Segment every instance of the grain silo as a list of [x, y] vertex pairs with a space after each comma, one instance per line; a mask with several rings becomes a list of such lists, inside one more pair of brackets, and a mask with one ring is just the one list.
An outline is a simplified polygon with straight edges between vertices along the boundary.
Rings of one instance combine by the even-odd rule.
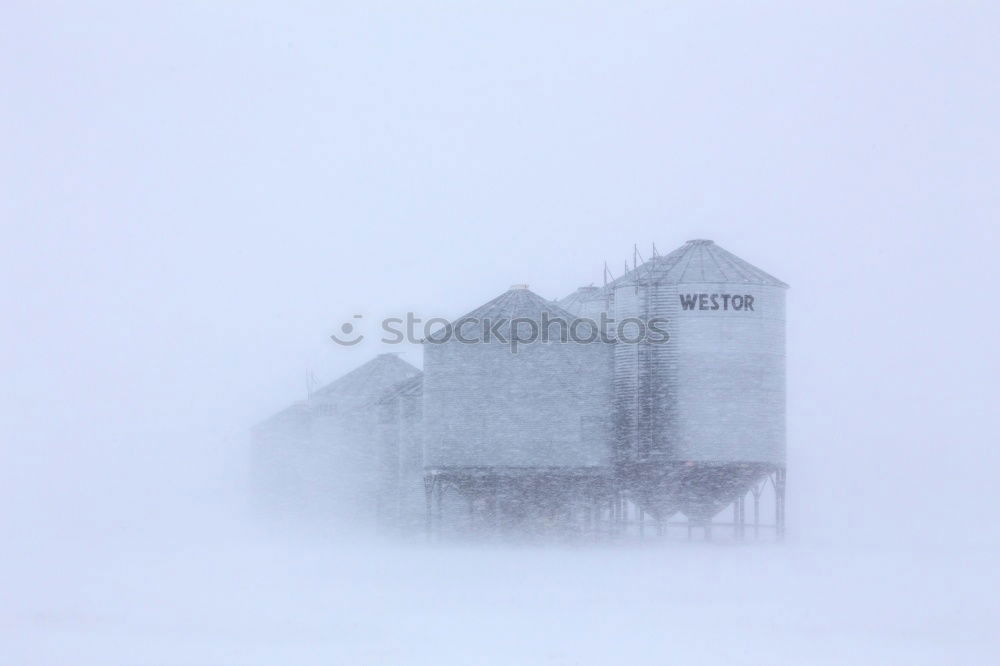
[[258, 424], [252, 429], [251, 458], [251, 478], [255, 508], [267, 512], [293, 512], [302, 510], [307, 501], [305, 488], [302, 482], [304, 471], [309, 465], [306, 442], [310, 439], [312, 416], [308, 402], [301, 401], [291, 405]]
[[656, 318], [670, 335], [666, 343], [615, 344], [615, 452], [620, 478], [637, 505], [663, 519], [680, 510], [696, 523], [705, 523], [724, 506], [737, 501], [760, 479], [772, 474], [778, 501], [779, 533], [782, 520], [785, 453], [785, 292], [787, 285], [709, 241], [694, 239], [670, 254], [651, 258], [608, 285], [615, 318], [619, 324], [633, 319], [644, 322], [627, 324], [621, 332], [631, 338]]
[[575, 316], [519, 285], [460, 318], [425, 340], [423, 394], [424, 456], [428, 501], [435, 500], [440, 525], [442, 492], [457, 495], [468, 504], [469, 526], [527, 524], [540, 520], [587, 520], [583, 514], [609, 490], [611, 465], [610, 429], [611, 393], [611, 346], [581, 342], [590, 336], [580, 327], [571, 333]]
[[557, 302], [560, 307], [577, 317], [590, 319], [600, 324], [601, 315], [609, 313], [609, 305], [608, 290], [591, 285], [580, 287], [572, 293]]
[[423, 374], [420, 373], [395, 385], [378, 398], [375, 404], [378, 425], [376, 445], [379, 472], [378, 523], [382, 530], [391, 529], [405, 533], [417, 530], [424, 525], [425, 515], [423, 481], [424, 472], [422, 427], [423, 395]]
[[378, 356], [313, 393], [309, 400], [313, 415], [310, 443], [311, 465], [307, 472], [307, 484], [314, 494], [314, 503], [323, 514], [353, 522], [359, 518], [369, 519], [376, 510], [379, 479], [378, 453], [374, 443], [377, 438], [377, 421], [372, 404], [387, 390], [401, 381], [419, 375], [419, 370], [395, 354], [387, 353]]
[[316, 391], [307, 400], [282, 411], [254, 429], [254, 477], [259, 479], [257, 497], [270, 506], [285, 507], [302, 516], [340, 524], [358, 523], [375, 512], [379, 478], [379, 462], [375, 444], [377, 425], [372, 405], [386, 390], [404, 380], [419, 375], [420, 371], [394, 354], [382, 354]]

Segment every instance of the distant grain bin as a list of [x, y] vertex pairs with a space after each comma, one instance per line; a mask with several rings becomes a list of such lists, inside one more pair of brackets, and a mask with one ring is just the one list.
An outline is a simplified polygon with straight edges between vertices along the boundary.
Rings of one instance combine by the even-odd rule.
[[423, 479], [424, 471], [422, 425], [423, 407], [423, 375], [421, 373], [392, 386], [375, 404], [378, 427], [377, 443], [379, 474], [378, 521], [381, 528], [391, 527], [410, 532], [423, 525], [425, 517]]
[[288, 512], [301, 510], [307, 502], [306, 491], [302, 482], [310, 461], [306, 458], [311, 431], [312, 418], [310, 408], [306, 400], [293, 404], [270, 417], [253, 428], [251, 452], [251, 481], [255, 506], [259, 510]]
[[419, 370], [393, 354], [382, 354], [314, 393], [310, 401], [313, 412], [313, 425], [310, 443], [312, 466], [308, 469], [307, 485], [316, 491], [315, 502], [325, 514], [352, 519], [373, 516], [377, 506], [378, 478], [378, 453], [375, 446], [377, 424], [373, 412], [373, 404], [384, 392], [401, 381], [419, 374]]
[[695, 520], [705, 520], [747, 490], [748, 485], [772, 469], [785, 469], [785, 292], [787, 285], [707, 240], [693, 240], [668, 255], [654, 257], [610, 284], [615, 319], [666, 320], [670, 339], [668, 344], [616, 344], [615, 353], [616, 454], [621, 468], [628, 471], [632, 492], [654, 512], [668, 515], [679, 509]]
[[420, 371], [394, 354], [382, 354], [316, 391], [305, 401], [283, 411], [259, 425], [254, 431], [254, 463], [259, 497], [265, 497], [272, 508], [289, 509], [301, 516], [318, 518], [338, 524], [350, 523], [375, 514], [379, 479], [378, 454], [375, 444], [377, 423], [373, 413], [375, 400], [401, 381], [419, 375]]
[[590, 319], [599, 323], [601, 315], [609, 313], [609, 306], [608, 291], [599, 287], [590, 285], [579, 288], [571, 294], [556, 302], [560, 307], [577, 317]]

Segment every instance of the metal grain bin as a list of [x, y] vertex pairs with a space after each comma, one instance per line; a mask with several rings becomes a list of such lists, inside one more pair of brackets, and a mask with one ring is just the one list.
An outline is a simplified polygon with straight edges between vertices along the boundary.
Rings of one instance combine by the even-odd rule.
[[[425, 465], [428, 469], [485, 468], [535, 469], [608, 467], [610, 461], [611, 357], [609, 344], [562, 342], [558, 324], [553, 325], [551, 341], [517, 345], [515, 354], [511, 346], [512, 321], [520, 338], [530, 337], [531, 321], [541, 329], [544, 318], [572, 323], [574, 315], [520, 286], [510, 290], [451, 323], [452, 336], [430, 335], [424, 344], [424, 394]], [[461, 342], [453, 335], [460, 331], [463, 338], [476, 342]]]
[[309, 446], [311, 465], [307, 472], [306, 483], [313, 495], [315, 506], [325, 514], [368, 518], [377, 506], [378, 483], [377, 416], [374, 407], [376, 400], [401, 381], [419, 375], [420, 371], [394, 353], [382, 354], [313, 393], [310, 401], [313, 417]]
[[605, 289], [591, 285], [580, 287], [571, 294], [556, 302], [560, 307], [577, 317], [586, 318], [599, 322], [602, 314], [610, 313], [608, 293]]
[[627, 456], [638, 459], [661, 456], [686, 461], [784, 463], [785, 450], [785, 284], [707, 240], [693, 240], [668, 255], [653, 258], [613, 282], [615, 317], [619, 322], [631, 317], [664, 319], [671, 340], [665, 344], [617, 344], [615, 354], [615, 395], [622, 412], [620, 437]]
[[422, 414], [423, 377], [422, 373], [397, 384], [384, 393], [375, 403], [378, 424], [376, 445], [379, 459], [379, 479], [378, 518], [381, 527], [397, 529], [406, 532], [415, 530], [423, 526], [424, 512]]
[[616, 344], [615, 353], [616, 446], [622, 465], [639, 465], [635, 474], [640, 487], [668, 512], [672, 504], [685, 505], [687, 513], [709, 514], [737, 493], [767, 466], [784, 466], [785, 456], [785, 291], [788, 286], [707, 240], [693, 240], [668, 255], [654, 257], [610, 284], [615, 320], [661, 318], [671, 339], [666, 344]]
[[254, 504], [258, 509], [266, 511], [300, 511], [305, 501], [305, 490], [302, 482], [304, 470], [307, 466], [306, 456], [311, 429], [312, 416], [307, 402], [303, 401], [294, 404], [268, 418], [253, 428], [251, 439], [251, 475]]
[[401, 381], [419, 375], [419, 370], [393, 354], [382, 354], [313, 393], [309, 400], [284, 410], [254, 429], [254, 478], [258, 479], [256, 496], [266, 505], [286, 507], [304, 515], [347, 522], [371, 514], [376, 504], [378, 469], [375, 414], [372, 405], [376, 399]]

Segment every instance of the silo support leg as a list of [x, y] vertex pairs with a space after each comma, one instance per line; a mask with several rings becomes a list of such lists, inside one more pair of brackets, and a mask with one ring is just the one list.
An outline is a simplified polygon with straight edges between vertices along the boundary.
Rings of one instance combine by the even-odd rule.
[[435, 487], [437, 484], [436, 474], [424, 474], [425, 504], [425, 534], [428, 541], [431, 541], [433, 530], [433, 502]]
[[733, 501], [732, 507], [733, 513], [733, 518], [732, 522], [733, 526], [733, 534], [734, 538], [738, 540], [740, 535], [739, 524], [739, 500], [738, 498]]
[[785, 532], [785, 498], [786, 476], [785, 468], [777, 468], [775, 475], [775, 497], [776, 519], [776, 533], [779, 540], [784, 538]]
[[734, 502], [733, 508], [734, 524], [734, 535], [738, 540], [742, 540], [744, 537], [744, 524], [745, 520], [744, 505], [745, 496], [739, 496]]
[[439, 540], [443, 529], [443, 513], [442, 509], [443, 491], [443, 484], [441, 479], [436, 479], [435, 488], [435, 497], [436, 531]]
[[754, 538], [759, 540], [760, 517], [759, 513], [760, 497], [762, 486], [755, 484], [751, 490], [753, 498], [754, 516]]
[[496, 505], [497, 507], [496, 497], [492, 490], [491, 490], [486, 498], [486, 513], [485, 517], [487, 529], [491, 531], [495, 530], [498, 522], [496, 515]]
[[491, 481], [492, 516], [493, 524], [493, 528], [496, 535], [500, 535], [502, 526], [500, 493], [499, 488], [499, 479], [494, 477]]

